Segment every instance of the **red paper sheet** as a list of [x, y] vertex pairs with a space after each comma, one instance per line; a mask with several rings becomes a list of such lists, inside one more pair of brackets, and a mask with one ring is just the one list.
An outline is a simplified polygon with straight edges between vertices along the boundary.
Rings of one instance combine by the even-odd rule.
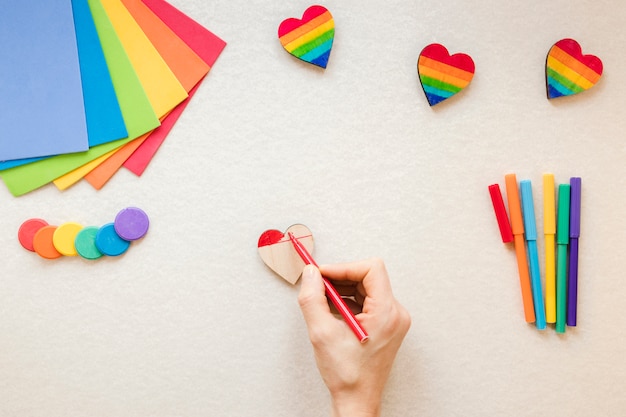
[[[227, 44], [207, 29], [165, 1], [161, 0], [143, 0], [144, 4], [149, 8], [211, 68]], [[137, 150], [125, 161], [124, 166], [137, 175], [141, 175], [160, 146], [195, 92], [198, 86], [189, 92], [189, 97], [172, 111], [157, 130], [145, 140]]]

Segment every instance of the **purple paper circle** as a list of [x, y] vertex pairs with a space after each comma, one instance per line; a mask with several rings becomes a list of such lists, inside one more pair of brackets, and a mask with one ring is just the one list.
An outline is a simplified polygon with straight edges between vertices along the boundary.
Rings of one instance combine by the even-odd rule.
[[141, 209], [134, 207], [128, 207], [128, 208], [121, 210], [117, 215], [114, 222], [114, 227], [116, 232], [122, 239], [130, 241], [137, 240], [143, 237], [147, 233], [149, 226], [149, 219], [146, 213]]

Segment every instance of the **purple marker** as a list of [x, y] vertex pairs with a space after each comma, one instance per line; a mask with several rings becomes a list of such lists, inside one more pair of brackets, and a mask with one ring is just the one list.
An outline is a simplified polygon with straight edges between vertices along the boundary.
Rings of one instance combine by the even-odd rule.
[[570, 178], [571, 195], [570, 206], [569, 245], [570, 252], [569, 257], [568, 280], [567, 311], [567, 326], [576, 326], [577, 322], [577, 303], [578, 281], [578, 264], [580, 228], [581, 210], [581, 178], [577, 177]]

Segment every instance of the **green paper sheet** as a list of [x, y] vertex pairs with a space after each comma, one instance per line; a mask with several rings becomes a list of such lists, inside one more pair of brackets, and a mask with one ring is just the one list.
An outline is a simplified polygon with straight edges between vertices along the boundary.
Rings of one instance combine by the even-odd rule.
[[159, 121], [124, 48], [113, 27], [102, 5], [100, 0], [89, 0], [89, 4], [100, 40], [128, 133], [128, 138], [123, 139], [94, 147], [85, 152], [60, 155], [47, 159], [1, 171], [0, 175], [11, 193], [15, 196], [20, 196], [51, 182], [55, 179], [154, 129], [160, 125]]

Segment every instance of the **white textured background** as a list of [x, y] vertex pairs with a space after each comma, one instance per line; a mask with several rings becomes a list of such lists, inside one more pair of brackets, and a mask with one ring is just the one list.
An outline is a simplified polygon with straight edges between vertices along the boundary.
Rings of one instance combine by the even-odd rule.
[[[228, 42], [227, 47], [142, 179], [123, 170], [99, 193], [83, 182], [62, 193], [51, 185], [16, 199], [0, 186], [0, 417], [138, 416], [318, 417], [328, 415], [328, 395], [319, 377], [296, 300], [298, 290], [271, 273], [257, 255], [256, 242], [263, 230], [304, 223], [315, 233], [317, 258], [322, 263], [356, 260], [373, 256], [385, 258], [397, 298], [410, 310], [414, 323], [398, 356], [385, 398], [383, 416], [626, 416], [626, 312], [624, 207], [626, 71], [626, 8], [621, 0], [483, 1], [330, 0], [323, 4], [334, 14], [337, 35], [326, 71], [299, 62], [283, 50], [275, 34], [281, 20], [299, 16], [311, 4], [303, 1], [173, 0], [175, 5]], [[541, 333], [524, 323], [514, 251], [501, 243], [486, 187], [510, 172], [533, 181], [540, 223], [541, 174], [550, 170], [561, 183], [575, 175], [583, 178], [583, 217], [581, 241], [579, 327], [559, 337], [552, 329]], [[26, 218], [41, 217], [56, 225], [70, 220], [98, 226], [110, 221], [120, 209], [133, 205], [143, 208], [152, 219], [149, 234], [120, 258], [89, 262], [76, 257], [47, 261], [19, 247], [17, 229]], [[544, 61], [551, 44], [568, 36], [602, 59], [606, 70], [598, 86], [578, 96], [549, 101], [545, 98]], [[422, 48], [433, 41], [444, 44], [452, 52], [467, 52], [476, 62], [476, 74], [468, 89], [431, 110], [417, 81], [416, 60]]]

